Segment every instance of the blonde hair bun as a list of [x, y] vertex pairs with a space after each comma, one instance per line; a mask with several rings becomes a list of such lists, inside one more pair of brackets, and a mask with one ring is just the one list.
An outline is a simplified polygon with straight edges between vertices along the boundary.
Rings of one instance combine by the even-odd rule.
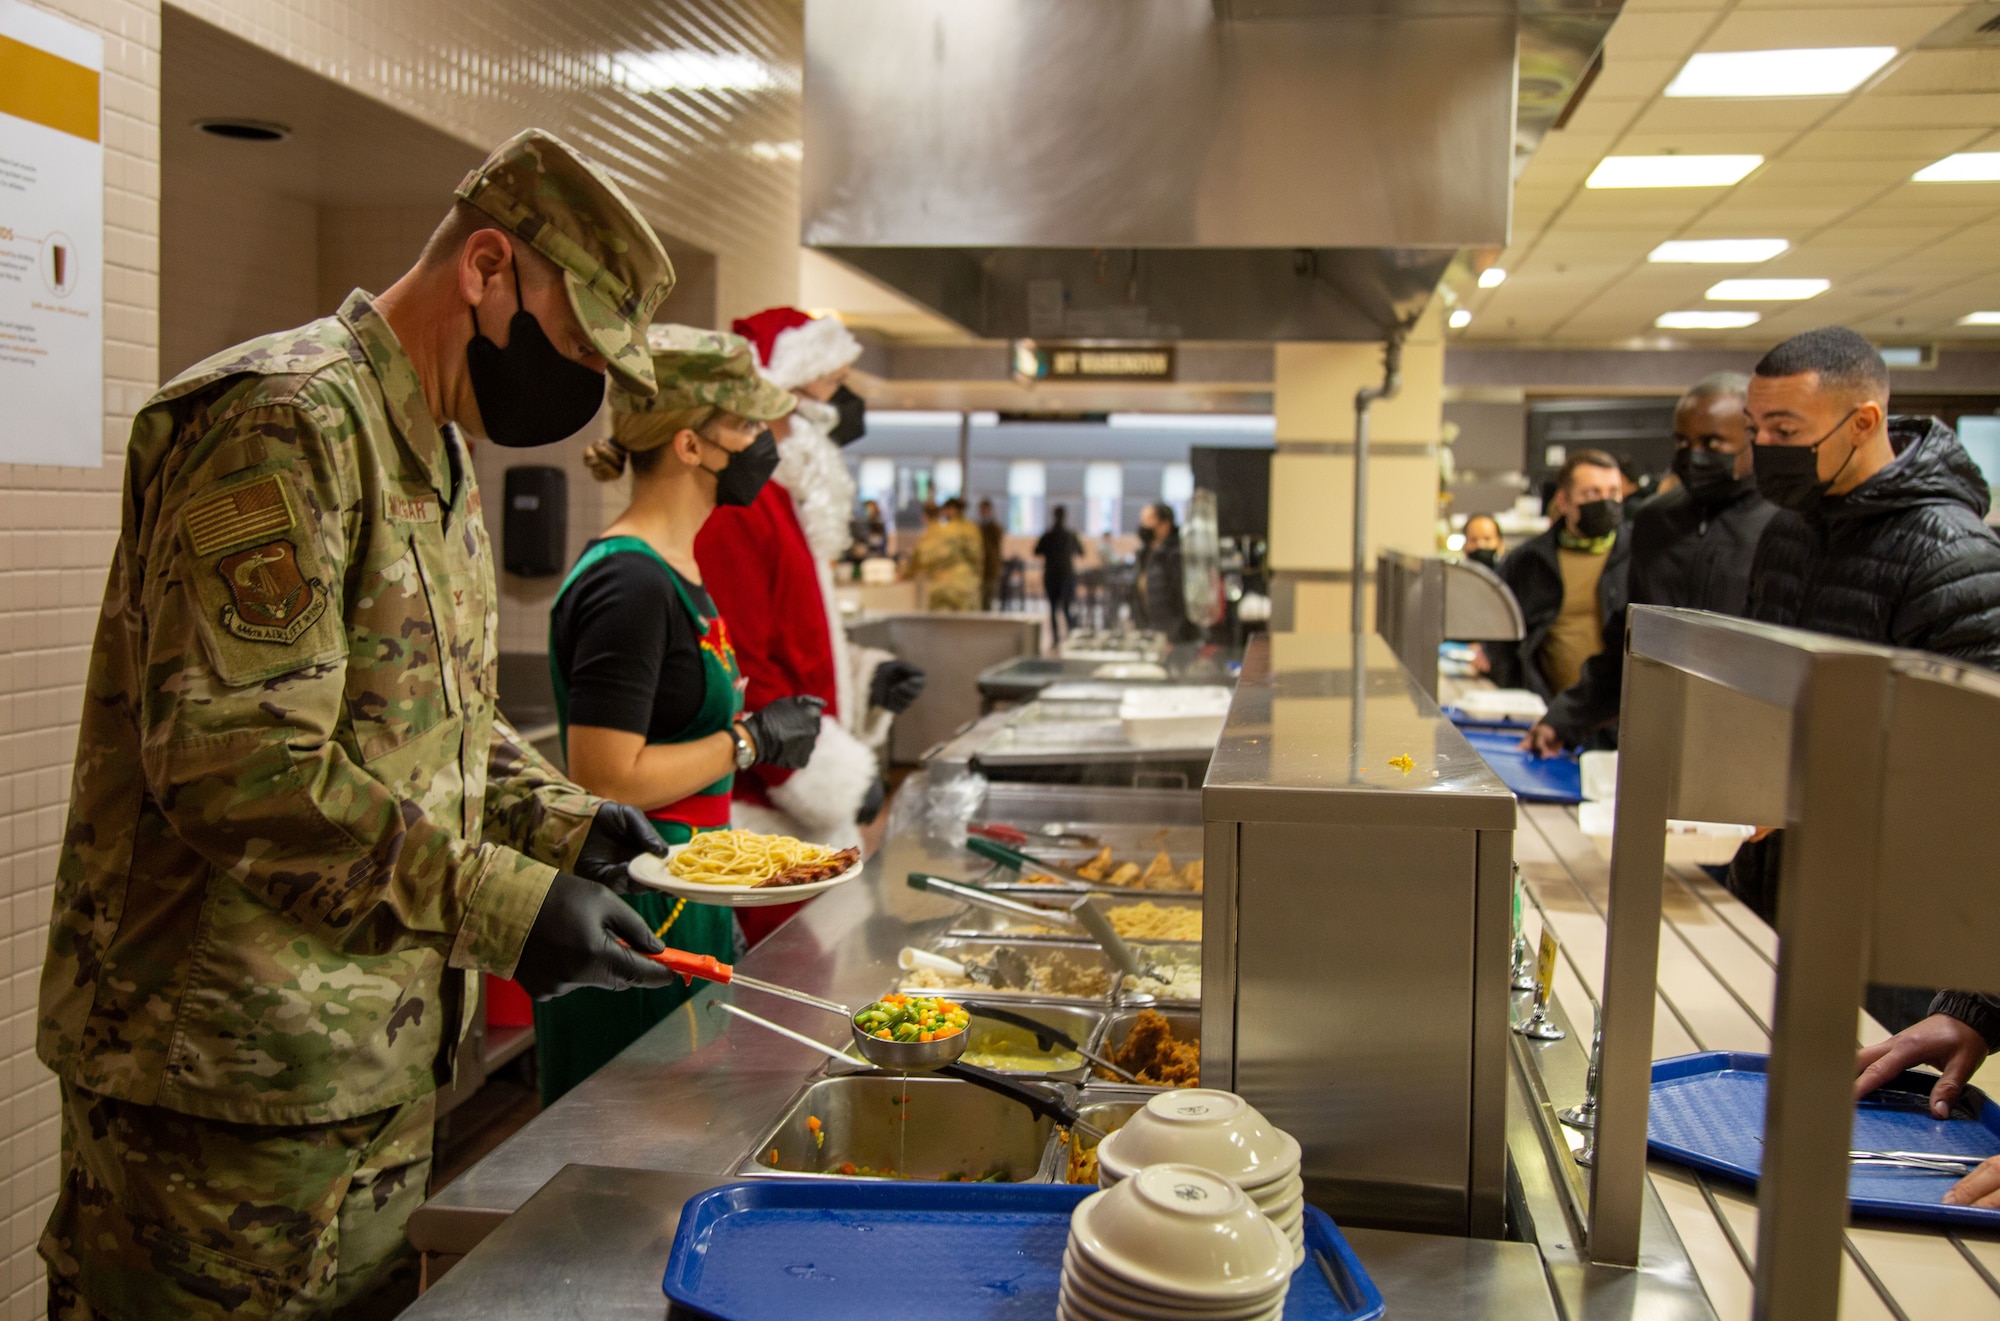
[[624, 474], [630, 456], [628, 451], [615, 439], [606, 437], [593, 441], [586, 447], [583, 456], [584, 464], [593, 477], [600, 481], [615, 481]]

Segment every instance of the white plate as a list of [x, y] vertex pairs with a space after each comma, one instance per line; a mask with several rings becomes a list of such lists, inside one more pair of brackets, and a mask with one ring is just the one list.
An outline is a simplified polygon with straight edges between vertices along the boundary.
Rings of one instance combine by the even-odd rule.
[[648, 887], [677, 897], [718, 906], [751, 908], [795, 903], [853, 880], [861, 875], [865, 864], [860, 862], [829, 880], [796, 886], [761, 888], [703, 884], [680, 880], [667, 871], [667, 861], [687, 845], [674, 845], [665, 859], [647, 855], [634, 859], [629, 866], [631, 877]]

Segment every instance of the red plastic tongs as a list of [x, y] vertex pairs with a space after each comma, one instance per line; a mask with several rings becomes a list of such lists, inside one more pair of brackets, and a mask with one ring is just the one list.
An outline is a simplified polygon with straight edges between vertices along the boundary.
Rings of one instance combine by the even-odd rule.
[[721, 962], [712, 956], [694, 953], [669, 947], [657, 954], [643, 956], [667, 967], [680, 976], [685, 984], [691, 984], [693, 979], [698, 978], [722, 984], [732, 984], [774, 995], [852, 1018], [852, 1011], [848, 1006], [777, 984], [737, 973], [732, 965]]

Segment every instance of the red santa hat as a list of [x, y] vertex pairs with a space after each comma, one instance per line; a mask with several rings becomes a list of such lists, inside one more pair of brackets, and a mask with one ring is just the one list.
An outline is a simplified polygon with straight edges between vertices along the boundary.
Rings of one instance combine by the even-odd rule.
[[774, 307], [732, 322], [732, 330], [754, 344], [765, 377], [782, 388], [794, 389], [854, 363], [861, 355], [864, 347], [835, 316], [815, 317], [793, 307]]

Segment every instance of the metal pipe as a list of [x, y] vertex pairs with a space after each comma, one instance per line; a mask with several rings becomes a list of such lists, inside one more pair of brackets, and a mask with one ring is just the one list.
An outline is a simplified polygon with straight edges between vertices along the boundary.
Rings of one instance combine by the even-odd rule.
[[[1401, 350], [1407, 327], [1398, 324], [1389, 331], [1384, 344], [1384, 376], [1381, 386], [1363, 386], [1355, 395], [1356, 414], [1353, 492], [1353, 543], [1351, 561], [1351, 629], [1355, 638], [1357, 673], [1366, 625], [1367, 480], [1371, 408], [1375, 401], [1395, 397], [1401, 386]], [[1358, 710], [1360, 704], [1358, 692], [1355, 704]]]
[[970, 474], [971, 412], [961, 412], [960, 419], [957, 454], [959, 463], [960, 479], [959, 496], [970, 504], [971, 485]]

